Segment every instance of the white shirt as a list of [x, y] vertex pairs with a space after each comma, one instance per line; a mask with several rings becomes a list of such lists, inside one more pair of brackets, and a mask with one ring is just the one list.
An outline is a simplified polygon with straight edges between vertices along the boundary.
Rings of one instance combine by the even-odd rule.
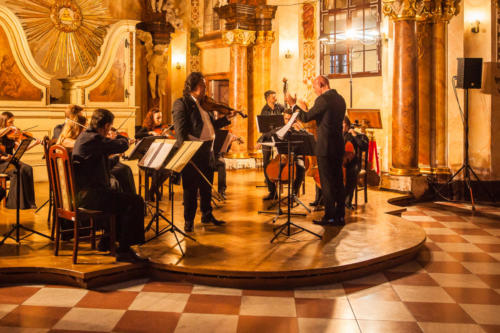
[[207, 111], [206, 111], [201, 107], [199, 103], [195, 97], [191, 95], [191, 96], [195, 102], [200, 112], [203, 123], [203, 127], [199, 138], [197, 138], [191, 135], [187, 135], [191, 141], [210, 141], [215, 139], [215, 132], [210, 116]]

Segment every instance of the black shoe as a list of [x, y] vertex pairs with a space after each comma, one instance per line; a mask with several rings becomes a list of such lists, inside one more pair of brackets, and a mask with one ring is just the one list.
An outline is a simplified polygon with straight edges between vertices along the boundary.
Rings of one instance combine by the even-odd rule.
[[149, 262], [149, 259], [142, 258], [137, 255], [133, 250], [129, 248], [128, 250], [121, 252], [117, 252], [116, 256], [116, 260], [119, 262], [141, 263]]
[[335, 220], [333, 219], [322, 219], [320, 220], [313, 220], [313, 223], [318, 225], [327, 226], [331, 226], [335, 225]]
[[321, 203], [319, 201], [315, 201], [310, 203], [309, 202], [309, 206], [315, 207], [319, 205]]
[[276, 195], [276, 193], [272, 192], [270, 193], [265, 197], [262, 199], [266, 201], [268, 200], [272, 200], [275, 199]]
[[110, 242], [109, 238], [102, 238], [99, 241], [98, 245], [97, 243], [97, 250], [100, 252], [106, 252], [110, 251]]
[[184, 230], [186, 233], [190, 233], [193, 232], [193, 223], [194, 225], [193, 221], [188, 222], [186, 221], [184, 226]]
[[207, 224], [211, 223], [217, 226], [224, 225], [226, 222], [222, 220], [217, 220], [211, 213], [205, 217], [202, 217], [201, 223], [202, 222], [203, 224]]
[[354, 206], [350, 203], [346, 203], [345, 206], [347, 209], [354, 210]]

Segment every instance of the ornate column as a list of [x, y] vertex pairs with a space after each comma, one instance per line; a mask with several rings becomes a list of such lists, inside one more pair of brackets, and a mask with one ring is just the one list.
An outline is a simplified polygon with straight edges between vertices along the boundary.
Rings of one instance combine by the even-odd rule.
[[443, 0], [434, 2], [432, 10], [432, 18], [433, 22], [432, 31], [432, 96], [431, 100], [433, 120], [432, 120], [430, 133], [434, 143], [434, 148], [431, 155], [431, 165], [433, 173], [438, 174], [450, 174], [447, 161], [447, 81], [447, 25], [450, 19], [458, 13], [458, 0]]
[[418, 163], [420, 172], [424, 174], [431, 173], [431, 152], [433, 145], [430, 133], [431, 129], [431, 115], [432, 69], [432, 22], [428, 19], [419, 19], [417, 25], [418, 61], [417, 59], [418, 73]]
[[[222, 37], [224, 44], [229, 46], [230, 50], [229, 89], [229, 105], [233, 108], [248, 113], [248, 56], [247, 47], [254, 43], [256, 37], [255, 28], [255, 18], [256, 8], [250, 5], [234, 3], [223, 6], [214, 8], [220, 18], [226, 21], [225, 25], [226, 31], [223, 32]], [[235, 135], [245, 138], [248, 141], [249, 118], [255, 118], [250, 116], [245, 119], [238, 116], [233, 119], [230, 128]], [[232, 145], [231, 152], [227, 157], [238, 158], [248, 158], [247, 147], [243, 145]]]
[[392, 125], [392, 166], [390, 170], [391, 175], [410, 176], [419, 175], [418, 162], [418, 79], [416, 25], [417, 7], [416, 0], [389, 0], [384, 2], [383, 8], [384, 14], [390, 17], [394, 22], [394, 53], [393, 86]]
[[[223, 42], [230, 47], [230, 66], [229, 89], [229, 105], [233, 108], [244, 112], [248, 112], [248, 92], [247, 47], [255, 41], [255, 31], [251, 31], [238, 29], [223, 32]], [[238, 116], [232, 119], [231, 129], [235, 135], [248, 139], [248, 118], [244, 119]], [[231, 157], [247, 157], [247, 151], [246, 147], [238, 145], [232, 145], [231, 151], [232, 153]]]
[[255, 146], [258, 136], [255, 119], [264, 103], [264, 92], [270, 89], [271, 81], [271, 48], [275, 38], [272, 28], [272, 18], [273, 20], [278, 6], [273, 6], [261, 5], [256, 8], [256, 13], [255, 26], [257, 31], [256, 36], [255, 43], [252, 48], [252, 59], [248, 60], [252, 62], [250, 73], [251, 77], [250, 83], [249, 99], [250, 103], [248, 111], [248, 133], [247, 142], [248, 152], [252, 155], [256, 153]]

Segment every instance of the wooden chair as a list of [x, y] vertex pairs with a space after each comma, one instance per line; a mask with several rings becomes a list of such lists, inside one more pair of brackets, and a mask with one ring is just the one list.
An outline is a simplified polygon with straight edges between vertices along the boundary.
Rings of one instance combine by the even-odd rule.
[[54, 240], [56, 219], [56, 213], [54, 205], [54, 193], [53, 189], [54, 187], [53, 183], [52, 174], [50, 170], [49, 151], [50, 147], [52, 144], [52, 140], [47, 136], [45, 136], [42, 141], [42, 146], [44, 150], [44, 156], [46, 164], [49, 184], [49, 200], [48, 205], [49, 203], [48, 221], [51, 226], [51, 239]]
[[[73, 247], [73, 264], [77, 263], [78, 248], [80, 240], [90, 238], [92, 249], [96, 249], [96, 226], [94, 222], [96, 218], [109, 218], [109, 233], [103, 233], [101, 237], [109, 236], [110, 242], [110, 248], [112, 255], [116, 254], [115, 236], [116, 224], [116, 219], [115, 215], [106, 213], [101, 211], [78, 208], [76, 204], [75, 189], [72, 163], [67, 151], [62, 145], [53, 145], [49, 150], [49, 168], [52, 179], [56, 216], [55, 225], [55, 231], [56, 235], [55, 242], [55, 255], [58, 255], [61, 231], [61, 219], [73, 221], [73, 230], [74, 234]], [[90, 236], [81, 236], [80, 232], [84, 230], [90, 230]], [[90, 221], [90, 226], [83, 226], [82, 221], [86, 219]]]
[[[7, 181], [9, 177], [7, 174], [0, 174], [0, 187], [1, 187], [7, 192]], [[2, 206], [5, 207], [7, 198], [7, 193], [1, 201]]]

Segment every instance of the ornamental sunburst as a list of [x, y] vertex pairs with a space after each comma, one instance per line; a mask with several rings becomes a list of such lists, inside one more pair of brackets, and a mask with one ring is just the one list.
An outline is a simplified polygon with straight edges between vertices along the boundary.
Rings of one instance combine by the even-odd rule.
[[9, 0], [8, 3], [21, 21], [31, 47], [45, 70], [53, 74], [65, 71], [65, 74], [71, 76], [78, 73], [85, 73], [96, 64], [108, 27], [114, 21], [101, 0]]

